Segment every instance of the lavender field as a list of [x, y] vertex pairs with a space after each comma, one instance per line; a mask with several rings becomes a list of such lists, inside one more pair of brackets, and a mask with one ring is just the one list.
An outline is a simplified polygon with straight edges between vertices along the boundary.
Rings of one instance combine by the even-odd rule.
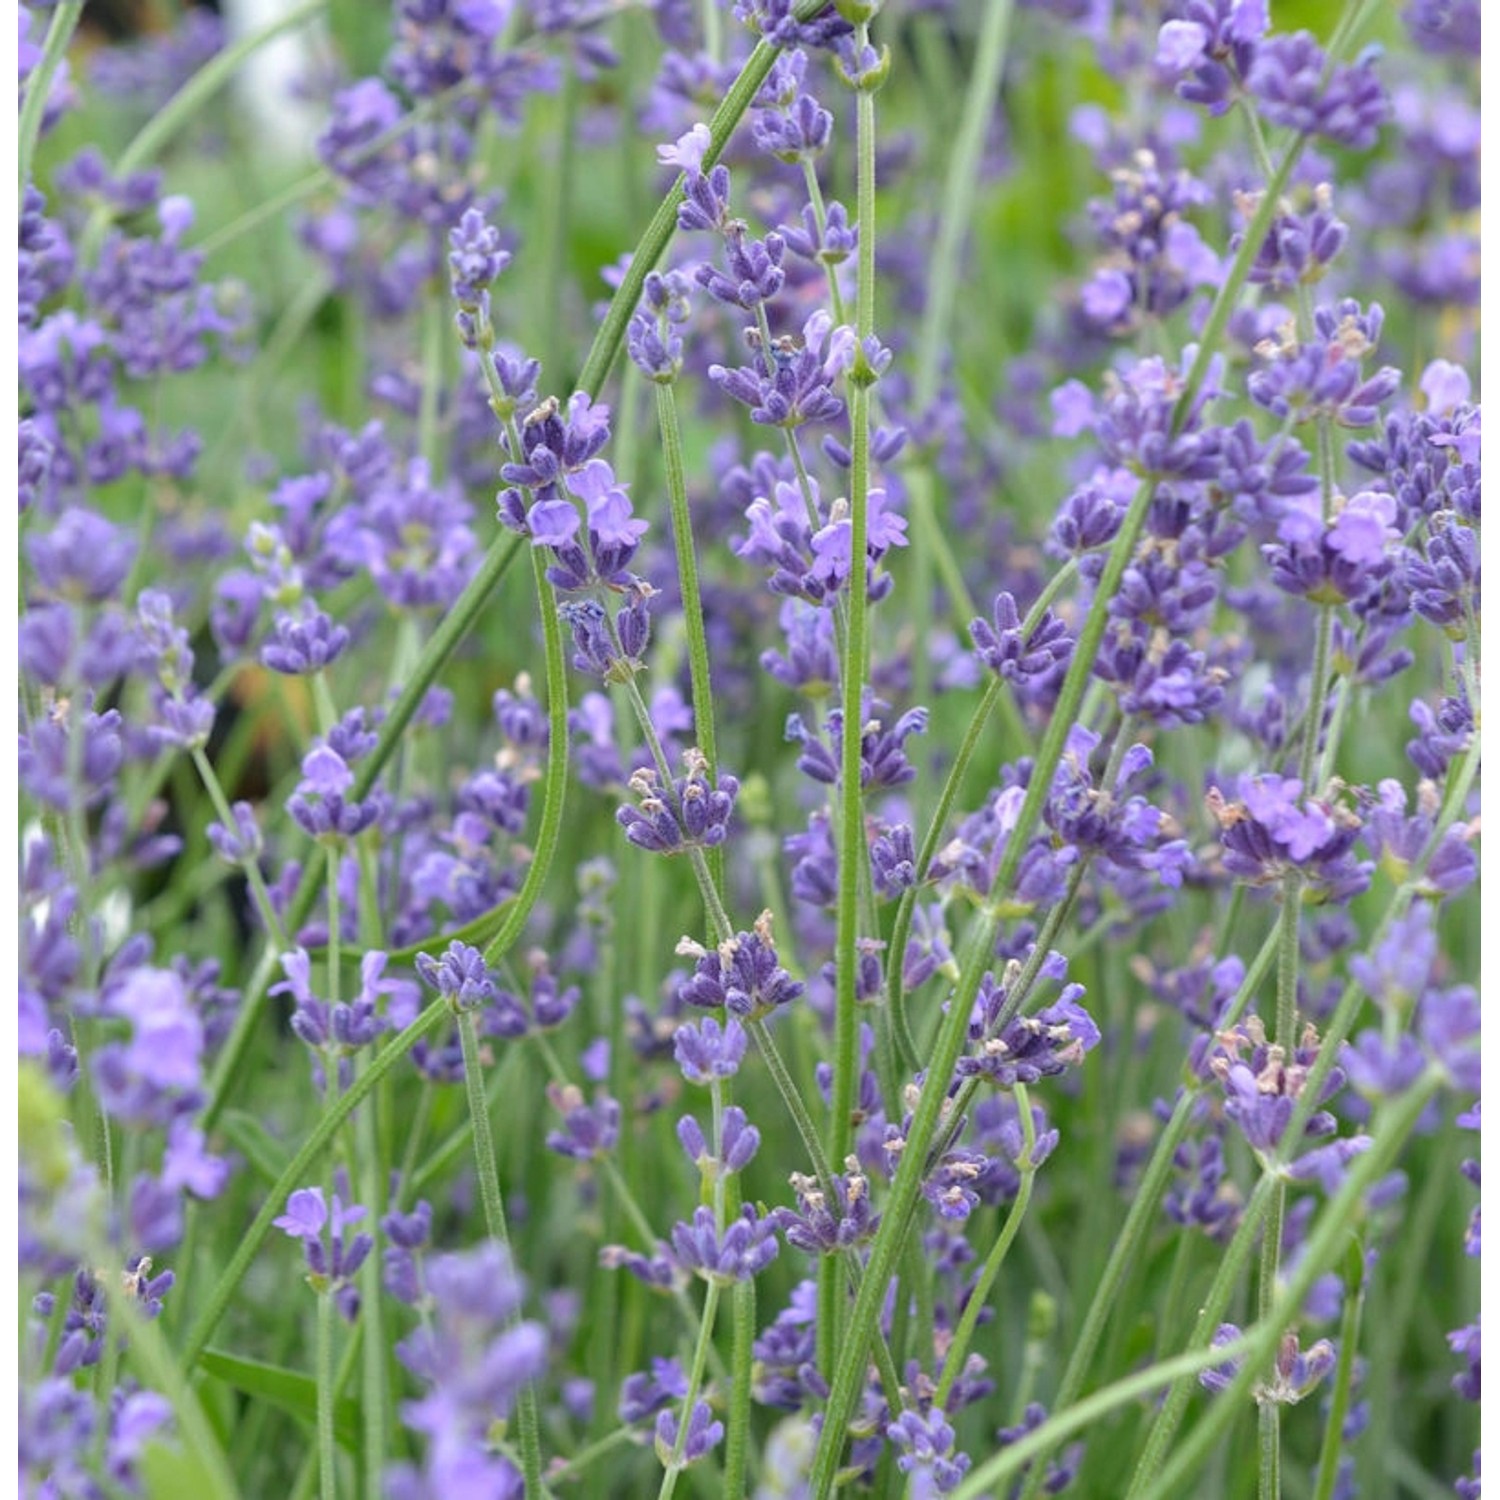
[[224, 5], [24, 0], [19, 16], [19, 1478], [28, 1500], [503, 1500], [507, 1497], [1416, 1500], [1480, 1496], [1480, 0], [292, 0]]

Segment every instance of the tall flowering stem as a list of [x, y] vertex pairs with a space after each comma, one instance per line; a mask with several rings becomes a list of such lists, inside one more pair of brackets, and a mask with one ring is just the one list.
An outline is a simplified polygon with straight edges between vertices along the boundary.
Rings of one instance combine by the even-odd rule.
[[[1310, 1068], [1279, 1147], [1280, 1158], [1286, 1162], [1294, 1158], [1309, 1119], [1365, 994], [1362, 982], [1351, 977], [1323, 1029], [1318, 1054]], [[1479, 764], [1479, 736], [1452, 768], [1441, 809], [1427, 845], [1391, 899], [1370, 941], [1377, 948], [1406, 910], [1422, 882], [1428, 865], [1462, 809]], [[1262, 1176], [1235, 1236], [1221, 1259], [1219, 1272], [1201, 1306], [1192, 1341], [1193, 1347], [1206, 1347], [1228, 1304], [1236, 1285], [1239, 1267], [1249, 1256], [1263, 1207], [1270, 1208], [1269, 1196], [1277, 1184], [1270, 1173]], [[1153, 1421], [1127, 1500], [1140, 1500], [1163, 1463], [1193, 1390], [1189, 1376], [1175, 1383]], [[1268, 941], [1280, 944], [1282, 925]], [[1236, 1268], [1233, 1277], [1224, 1272], [1228, 1266]]]
[[[937, 1134], [950, 1077], [966, 1038], [969, 1016], [1001, 925], [997, 895], [1009, 890], [1027, 840], [1037, 822], [1083, 698], [1108, 619], [1108, 609], [1133, 554], [1155, 492], [1155, 482], [1147, 478], [1137, 489], [1110, 549], [1046, 733], [1038, 751], [1025, 798], [986, 902], [973, 928], [969, 951], [974, 956], [963, 973], [934, 1047], [923, 1090], [894, 1181], [887, 1211], [872, 1246], [866, 1274], [835, 1372], [812, 1475], [811, 1494], [822, 1500], [830, 1493], [862, 1380], [865, 1351], [918, 1199], [926, 1156]], [[1276, 209], [1277, 201], [1303, 145], [1300, 136], [1288, 151], [1259, 204], [1212, 307], [1174, 415], [1174, 428], [1181, 428], [1208, 373], [1213, 354]]]
[[[863, 698], [869, 640], [867, 566], [870, 472], [870, 387], [875, 377], [863, 355], [874, 330], [875, 170], [875, 105], [873, 89], [866, 84], [857, 89], [857, 194], [859, 229], [856, 335], [860, 346], [848, 379], [851, 432], [849, 601], [841, 689], [844, 724], [841, 742], [837, 923], [835, 946], [836, 990], [830, 1158], [839, 1163], [849, 1152], [853, 1137], [853, 1103], [857, 1077], [857, 997], [859, 889], [867, 857], [862, 803], [861, 758]], [[868, 47], [868, 22], [858, 23], [856, 47]]]

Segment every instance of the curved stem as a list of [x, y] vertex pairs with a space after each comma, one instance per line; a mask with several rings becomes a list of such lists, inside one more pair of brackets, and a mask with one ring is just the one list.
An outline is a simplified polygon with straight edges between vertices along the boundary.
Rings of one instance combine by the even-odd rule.
[[[309, 0], [266, 26], [218, 52], [181, 85], [175, 94], [151, 117], [116, 159], [113, 171], [117, 177], [124, 178], [153, 159], [159, 151], [189, 125], [205, 104], [229, 82], [247, 58], [276, 38], [305, 24], [327, 9], [328, 0]], [[81, 236], [79, 259], [86, 263], [92, 261], [111, 215], [109, 207], [96, 208]]]
[[937, 394], [941, 353], [952, 323], [958, 285], [958, 261], [976, 202], [974, 185], [986, 131], [997, 100], [1013, 7], [1012, 0], [990, 0], [984, 14], [958, 130], [949, 160], [928, 280], [927, 297], [917, 343], [913, 381], [913, 407], [921, 414]]
[[[710, 663], [686, 485], [682, 439], [673, 385], [660, 381], [655, 386], [658, 421], [661, 434], [673, 539], [688, 646], [694, 732], [698, 747], [706, 759], [710, 783], [718, 785], [717, 738], [711, 684]], [[708, 861], [716, 889], [723, 895], [723, 852], [721, 847], [709, 850]]]
[[[399, 746], [406, 729], [447, 660], [478, 619], [493, 592], [524, 545], [521, 537], [507, 534], [497, 540], [450, 611], [441, 618], [407, 681], [380, 726], [372, 752], [355, 763], [351, 799], [365, 798]], [[277, 966], [274, 944], [266, 944], [210, 1078], [201, 1127], [210, 1132], [230, 1098], [261, 1011], [261, 1003]], [[322, 887], [324, 873], [321, 860], [308, 861], [288, 906], [284, 926], [294, 936], [309, 915]]]
[[1003, 1228], [992, 1247], [964, 1309], [944, 1358], [943, 1373], [934, 1398], [935, 1407], [944, 1410], [953, 1386], [964, 1364], [968, 1349], [991, 1290], [1028, 1209], [1037, 1168], [1031, 1159], [1036, 1142], [1035, 1127], [1026, 1086], [1019, 1083], [1014, 1086], [1015, 1103], [1026, 1144], [1019, 1162], [1020, 1182]]
[[26, 190], [32, 176], [35, 152], [53, 82], [82, 14], [84, 0], [64, 0], [53, 13], [44, 41], [41, 58], [29, 76], [18, 122], [18, 210], [24, 206]]
[[548, 704], [548, 746], [543, 788], [543, 806], [534, 852], [519, 894], [484, 950], [485, 962], [492, 966], [507, 952], [520, 935], [550, 870], [561, 832], [568, 770], [567, 685], [561, 625], [542, 550], [531, 548], [533, 576], [543, 631]]
[[682, 1460], [691, 1418], [701, 1385], [721, 1293], [721, 1285], [717, 1280], [709, 1282], [686, 1391], [683, 1398], [677, 1435], [666, 1467], [658, 1494], [658, 1500], [670, 1500], [683, 1469]]

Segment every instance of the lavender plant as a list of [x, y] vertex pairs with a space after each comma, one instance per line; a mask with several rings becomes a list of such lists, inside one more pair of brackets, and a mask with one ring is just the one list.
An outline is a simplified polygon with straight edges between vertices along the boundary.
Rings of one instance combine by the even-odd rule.
[[[29, 1], [21, 16], [18, 179], [20, 1482], [26, 1496], [756, 1496], [1478, 1496], [1480, 429], [1478, 392], [1478, 4], [1219, 0], [1088, 6], [957, 0], [397, 0], [389, 7], [308, 4], [239, 37], [194, 11], [128, 46], [87, 36], [81, 3]], [[311, 165], [278, 154], [234, 90], [277, 40], [312, 39], [286, 97], [319, 118]]]

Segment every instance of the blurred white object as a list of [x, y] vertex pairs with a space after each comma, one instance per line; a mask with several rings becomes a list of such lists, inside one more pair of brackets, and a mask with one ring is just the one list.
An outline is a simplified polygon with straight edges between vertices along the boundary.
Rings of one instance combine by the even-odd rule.
[[[323, 111], [299, 95], [299, 88], [319, 76], [326, 53], [326, 33], [320, 18], [315, 18], [255, 49], [236, 72], [235, 95], [268, 149], [289, 157], [310, 158], [316, 136], [323, 123]], [[303, 5], [304, 0], [221, 0], [228, 46], [261, 32]]]

